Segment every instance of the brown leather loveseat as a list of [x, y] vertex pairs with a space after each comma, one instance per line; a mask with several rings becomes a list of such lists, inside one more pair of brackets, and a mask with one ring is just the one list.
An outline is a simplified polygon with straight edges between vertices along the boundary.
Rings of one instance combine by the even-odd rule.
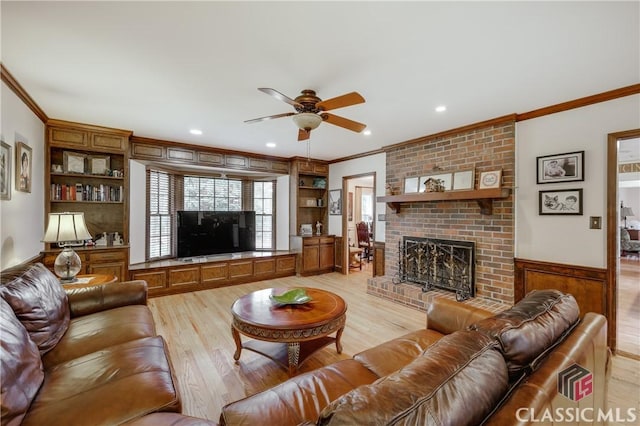
[[64, 290], [55, 276], [41, 264], [19, 266], [3, 271], [0, 291], [1, 425], [113, 425], [126, 423], [137, 424], [210, 424], [206, 421], [182, 416], [180, 399], [164, 339], [156, 334], [153, 318], [147, 306], [147, 286], [143, 280]]
[[[604, 316], [590, 313], [579, 319], [579, 309], [574, 298], [554, 290], [533, 291], [512, 308], [494, 316], [490, 312], [446, 299], [436, 299], [428, 306], [426, 327], [360, 353], [349, 359], [292, 378], [272, 388], [227, 405], [222, 410], [220, 422], [229, 426], [262, 424], [282, 426], [304, 424], [333, 425], [480, 425], [565, 424], [571, 416], [582, 424], [605, 424], [597, 418], [600, 412], [606, 417], [606, 393], [609, 370], [609, 353], [606, 336], [607, 325]], [[564, 384], [562, 391], [558, 391], [558, 383]], [[559, 374], [567, 380], [558, 382]]]

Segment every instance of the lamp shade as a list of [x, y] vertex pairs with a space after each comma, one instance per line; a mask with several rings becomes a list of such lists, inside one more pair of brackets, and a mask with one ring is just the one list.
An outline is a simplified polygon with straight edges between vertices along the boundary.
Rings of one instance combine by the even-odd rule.
[[631, 207], [622, 207], [621, 210], [621, 217], [624, 218], [628, 217], [635, 216], [634, 212], [632, 211]]
[[315, 129], [320, 125], [323, 120], [320, 116], [314, 113], [302, 112], [304, 113], [299, 113], [293, 116], [292, 118], [295, 123], [300, 129], [308, 131]]
[[48, 243], [61, 242], [71, 242], [90, 239], [92, 238], [86, 227], [84, 217], [84, 213], [80, 212], [65, 212], [63, 213], [49, 213], [49, 220], [43, 241]]

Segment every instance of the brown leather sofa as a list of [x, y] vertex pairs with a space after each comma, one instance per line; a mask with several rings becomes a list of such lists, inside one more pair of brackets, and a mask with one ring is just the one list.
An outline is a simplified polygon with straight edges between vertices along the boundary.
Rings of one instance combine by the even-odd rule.
[[156, 424], [194, 425], [215, 423], [180, 415], [181, 403], [164, 339], [156, 334], [153, 318], [147, 306], [147, 286], [143, 280], [65, 290], [54, 275], [41, 264], [16, 266], [2, 272], [0, 289], [1, 393], [1, 425], [112, 425], [125, 423], [135, 425]]
[[[490, 312], [446, 299], [436, 299], [428, 306], [426, 327], [360, 353], [349, 359], [294, 377], [275, 387], [227, 405], [222, 409], [220, 423], [228, 426], [261, 424], [282, 426], [304, 424], [333, 425], [520, 425], [536, 423], [563, 424], [572, 416], [581, 420], [580, 424], [603, 424], [597, 417], [598, 410], [606, 413], [606, 390], [610, 372], [606, 333], [606, 320], [602, 315], [587, 313], [581, 320], [575, 298], [553, 290], [531, 292], [513, 307], [495, 316]], [[567, 375], [575, 393], [558, 392], [558, 374], [572, 367], [573, 375]], [[585, 387], [575, 387], [579, 378]]]

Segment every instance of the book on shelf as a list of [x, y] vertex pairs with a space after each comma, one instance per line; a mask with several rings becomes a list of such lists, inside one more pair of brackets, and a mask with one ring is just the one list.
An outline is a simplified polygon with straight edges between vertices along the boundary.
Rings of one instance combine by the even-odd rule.
[[73, 184], [57, 184], [53, 183], [51, 187], [50, 197], [52, 201], [87, 201], [110, 202], [124, 202], [124, 195], [123, 186], [116, 186], [100, 184], [101, 185], [82, 185], [81, 183]]

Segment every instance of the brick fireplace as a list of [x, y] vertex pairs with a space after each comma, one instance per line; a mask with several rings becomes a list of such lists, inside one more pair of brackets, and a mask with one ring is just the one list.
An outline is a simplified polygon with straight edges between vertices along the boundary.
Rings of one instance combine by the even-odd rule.
[[[513, 194], [506, 198], [493, 201], [492, 215], [481, 215], [479, 204], [471, 200], [453, 200], [404, 203], [398, 214], [386, 207], [385, 259], [385, 275], [369, 279], [367, 292], [422, 309], [430, 298], [437, 294], [454, 298], [456, 294], [436, 289], [423, 292], [420, 284], [414, 283], [393, 284], [399, 281], [402, 271], [398, 261], [403, 238], [408, 237], [465, 241], [475, 243], [475, 297], [468, 303], [495, 306], [514, 303], [514, 233]], [[475, 189], [481, 172], [501, 169], [503, 177], [502, 187], [513, 188], [515, 163], [515, 121], [510, 117], [504, 121], [494, 121], [489, 124], [419, 139], [388, 147], [386, 151], [386, 183], [397, 189], [403, 188], [404, 179], [432, 174], [434, 170], [449, 172], [471, 169], [475, 170]]]

